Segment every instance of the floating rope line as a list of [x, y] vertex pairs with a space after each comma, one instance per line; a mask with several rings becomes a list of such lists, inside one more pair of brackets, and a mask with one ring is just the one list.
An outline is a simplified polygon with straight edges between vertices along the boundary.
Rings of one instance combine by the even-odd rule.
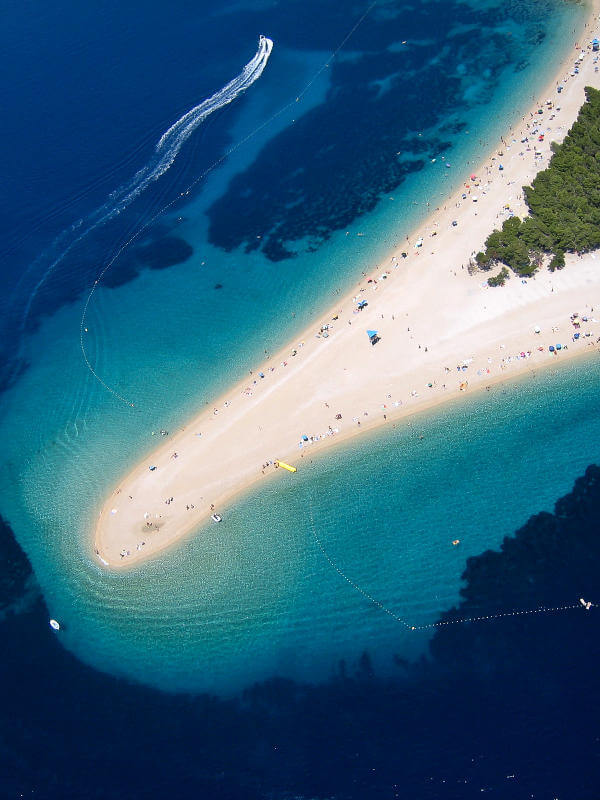
[[497, 620], [503, 618], [539, 614], [557, 613], [575, 609], [588, 610], [598, 607], [598, 604], [580, 602], [553, 607], [541, 606], [537, 608], [508, 611], [492, 614], [459, 618], [418, 625], [413, 625], [374, 597], [355, 582], [338, 566], [330, 556], [317, 533], [314, 521], [312, 503], [309, 509], [312, 533], [316, 543], [319, 549], [333, 570], [347, 583], [360, 594], [380, 610], [405, 627], [409, 630], [414, 631], [432, 629], [452, 625]]
[[85, 364], [92, 375], [100, 384], [116, 398], [131, 407], [135, 407], [135, 403], [112, 387], [96, 372], [87, 354], [84, 338], [84, 334], [88, 332], [86, 325], [86, 318], [89, 306], [95, 292], [107, 271], [112, 267], [121, 254], [176, 203], [183, 197], [187, 196], [194, 187], [240, 148], [301, 100], [318, 78], [329, 66], [331, 61], [335, 58], [351, 37], [362, 24], [380, 0], [374, 0], [337, 47], [315, 73], [294, 99], [284, 105], [270, 117], [255, 128], [236, 144], [227, 150], [189, 184], [187, 188], [166, 204], [158, 211], [118, 248], [115, 254], [108, 262], [97, 276], [91, 289], [85, 301], [80, 323], [80, 346]]

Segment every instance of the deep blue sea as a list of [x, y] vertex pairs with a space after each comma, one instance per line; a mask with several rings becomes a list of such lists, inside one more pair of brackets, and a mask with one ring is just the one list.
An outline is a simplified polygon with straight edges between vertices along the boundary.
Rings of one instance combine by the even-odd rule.
[[[157, 442], [151, 432], [175, 428], [314, 318], [369, 265], [375, 265], [445, 195], [542, 91], [557, 60], [582, 36], [584, 7], [568, 0], [385, 0], [358, 2], [260, 0], [74, 3], [6, 2], [0, 11], [2, 186], [0, 197], [0, 553], [1, 681], [0, 798], [366, 798], [597, 798], [600, 791], [597, 712], [598, 610], [582, 608], [579, 597], [597, 602], [600, 510], [600, 440], [600, 360], [591, 356], [451, 404], [318, 458], [291, 483], [271, 482], [237, 501], [220, 526], [208, 526], [159, 558], [123, 575], [102, 571], [90, 556], [93, 524], [106, 491]], [[50, 616], [62, 622], [58, 634], [47, 626]]]

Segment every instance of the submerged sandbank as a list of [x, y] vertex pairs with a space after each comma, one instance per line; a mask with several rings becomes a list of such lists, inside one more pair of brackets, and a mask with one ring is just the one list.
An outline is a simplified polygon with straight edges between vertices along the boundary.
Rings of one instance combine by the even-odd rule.
[[[600, 303], [600, 280], [593, 253], [582, 259], [571, 257], [563, 273], [542, 273], [524, 282], [515, 277], [503, 289], [489, 289], [481, 275], [470, 276], [466, 268], [473, 251], [479, 250], [488, 233], [511, 211], [519, 215], [524, 209], [521, 189], [550, 160], [550, 141], [563, 139], [584, 100], [583, 86], [600, 84], [589, 53], [578, 75], [569, 78], [561, 95], [553, 88], [570, 70], [563, 63], [547, 94], [560, 109], [543, 104], [544, 114], [537, 114], [539, 103], [523, 117], [522, 124], [504, 135], [502, 146], [475, 171], [476, 181], [465, 175], [465, 186], [432, 215], [404, 245], [405, 259], [400, 250], [364, 280], [317, 323], [179, 431], [126, 476], [103, 505], [95, 533], [95, 554], [108, 566], [130, 566], [160, 551], [198, 527], [215, 510], [221, 512], [233, 497], [274, 470], [273, 462], [280, 458], [302, 468], [308, 454], [382, 424], [392, 424], [403, 416], [488, 384], [587, 349], [600, 334], [592, 309]], [[547, 135], [534, 152], [521, 143], [533, 124], [543, 127]], [[575, 344], [569, 316], [575, 311], [588, 317]], [[377, 330], [381, 340], [373, 347], [365, 331]], [[551, 354], [547, 348], [561, 344], [560, 356]], [[595, 1], [592, 13], [595, 19], [600, 3]], [[594, 35], [588, 26], [586, 40]], [[358, 302], [368, 302], [359, 312]]]

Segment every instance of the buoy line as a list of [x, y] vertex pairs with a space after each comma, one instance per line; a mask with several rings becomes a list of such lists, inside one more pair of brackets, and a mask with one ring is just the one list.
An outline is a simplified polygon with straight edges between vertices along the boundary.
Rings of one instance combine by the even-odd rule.
[[485, 615], [458, 618], [417, 625], [410, 624], [406, 619], [398, 615], [355, 582], [336, 564], [327, 551], [317, 533], [314, 521], [312, 505], [311, 503], [309, 509], [311, 528], [314, 539], [323, 556], [335, 572], [348, 584], [373, 605], [409, 630], [414, 631], [439, 628], [451, 625], [490, 621], [508, 617], [555, 613], [578, 609], [589, 611], [593, 608], [598, 608], [598, 604], [581, 601], [575, 603], [552, 607], [542, 606], [535, 608], [514, 610]]
[[[19, 286], [38, 263], [51, 253], [50, 262], [27, 298], [21, 320], [20, 329], [24, 332], [36, 296], [49, 277], [76, 245], [80, 244], [94, 231], [123, 212], [150, 185], [170, 169], [183, 145], [195, 130], [208, 116], [232, 102], [262, 75], [271, 53], [273, 44], [266, 36], [259, 36], [258, 51], [237, 76], [211, 96], [189, 110], [164, 132], [155, 146], [152, 156], [133, 176], [111, 192], [104, 203], [60, 233], [48, 248], [39, 255], [21, 275], [13, 293], [18, 291]], [[12, 360], [16, 364], [21, 356], [23, 343], [21, 338], [17, 354]], [[57, 252], [59, 244], [62, 250]]]
[[[87, 354], [84, 338], [84, 334], [88, 332], [86, 325], [86, 317], [90, 303], [105, 274], [114, 264], [121, 254], [176, 203], [183, 197], [188, 195], [193, 188], [217, 167], [240, 148], [302, 99], [314, 83], [369, 15], [380, 0], [374, 0], [336, 48], [297, 95], [228, 150], [201, 173], [182, 191], [159, 210], [128, 239], [119, 247], [114, 255], [107, 263], [97, 276], [86, 298], [80, 322], [80, 347], [86, 366], [94, 378], [110, 393], [117, 399], [131, 407], [135, 407], [135, 403], [111, 386], [96, 372]], [[171, 128], [179, 124], [181, 120]]]

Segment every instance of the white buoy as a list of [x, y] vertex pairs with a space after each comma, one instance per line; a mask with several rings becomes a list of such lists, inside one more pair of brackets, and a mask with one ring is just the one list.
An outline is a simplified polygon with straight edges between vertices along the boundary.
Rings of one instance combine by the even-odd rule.
[[60, 630], [60, 625], [58, 621], [54, 619], [49, 619], [49, 623], [52, 629], [58, 631]]

